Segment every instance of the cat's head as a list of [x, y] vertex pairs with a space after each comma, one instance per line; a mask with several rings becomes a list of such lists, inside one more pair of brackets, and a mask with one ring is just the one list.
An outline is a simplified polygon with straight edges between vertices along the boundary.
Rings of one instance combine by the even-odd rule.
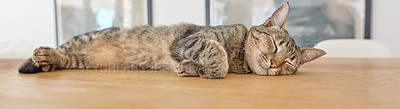
[[250, 29], [246, 42], [245, 51], [246, 51], [245, 56], [247, 62], [252, 72], [261, 75], [270, 75], [289, 74], [293, 74], [297, 71], [298, 67], [305, 63], [313, 60], [322, 56], [326, 53], [322, 50], [314, 48], [301, 48], [295, 44], [295, 42], [289, 34], [285, 28], [285, 26], [289, 11], [289, 3], [285, 3], [280, 5], [278, 9], [273, 13], [271, 17], [267, 19], [265, 23], [259, 26], [255, 26]]

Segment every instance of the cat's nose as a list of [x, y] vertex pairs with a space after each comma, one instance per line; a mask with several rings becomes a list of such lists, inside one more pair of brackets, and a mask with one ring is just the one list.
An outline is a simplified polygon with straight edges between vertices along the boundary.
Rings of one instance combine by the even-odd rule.
[[271, 61], [270, 68], [277, 68], [277, 66], [275, 62]]

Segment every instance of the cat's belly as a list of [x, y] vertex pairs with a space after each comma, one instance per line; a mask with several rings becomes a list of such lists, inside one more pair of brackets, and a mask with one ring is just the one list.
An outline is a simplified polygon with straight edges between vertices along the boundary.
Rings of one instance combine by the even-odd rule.
[[127, 39], [125, 40], [110, 41], [108, 40], [100, 40], [88, 46], [86, 50], [87, 54], [86, 59], [92, 64], [89, 64], [89, 68], [93, 68], [116, 69], [125, 69], [146, 70], [156, 70], [171, 71], [175, 71], [178, 64], [178, 62], [172, 58], [169, 50], [169, 46], [168, 42], [164, 41], [152, 42], [147, 42], [139, 41], [132, 39]]
[[157, 48], [151, 47], [152, 48], [144, 47], [146, 48], [141, 48], [136, 51], [126, 51], [123, 55], [123, 60], [119, 61], [123, 64], [118, 67], [124, 66], [130, 69], [147, 70], [155, 70], [172, 71], [176, 71], [176, 68], [178, 64], [178, 62], [172, 58], [170, 53], [166, 48], [158, 47]]

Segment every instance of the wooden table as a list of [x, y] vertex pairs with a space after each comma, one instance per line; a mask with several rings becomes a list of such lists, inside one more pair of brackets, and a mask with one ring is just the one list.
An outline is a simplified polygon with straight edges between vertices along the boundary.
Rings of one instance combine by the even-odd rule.
[[21, 74], [16, 71], [22, 60], [0, 60], [0, 109], [33, 109], [37, 108], [42, 109], [75, 109], [80, 108], [91, 109], [150, 109], [155, 108], [170, 109], [190, 109], [195, 108], [199, 109], [222, 108], [230, 109], [259, 108], [265, 109], [269, 108], [324, 109], [334, 108], [341, 109], [354, 109], [358, 108], [369, 109], [400, 109], [400, 59], [341, 59], [323, 58], [306, 64], [294, 75], [272, 76], [258, 76], [254, 74], [228, 74], [225, 79], [210, 80], [197, 77], [179, 77], [174, 72], [152, 71], [116, 70], [61, 70], [53, 72], [30, 74]]

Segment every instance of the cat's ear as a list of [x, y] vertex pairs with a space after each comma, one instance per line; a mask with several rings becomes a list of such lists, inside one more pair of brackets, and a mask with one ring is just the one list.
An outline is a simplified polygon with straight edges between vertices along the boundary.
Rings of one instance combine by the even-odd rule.
[[299, 58], [298, 58], [301, 64], [311, 61], [322, 56], [326, 54], [327, 53], [323, 50], [315, 48], [301, 48], [301, 52]]
[[289, 3], [287, 3], [289, 2], [285, 3], [279, 6], [275, 12], [271, 15], [272, 16], [268, 18], [264, 24], [261, 25], [268, 27], [277, 26], [279, 26], [281, 28], [285, 28], [286, 21], [289, 13]]

